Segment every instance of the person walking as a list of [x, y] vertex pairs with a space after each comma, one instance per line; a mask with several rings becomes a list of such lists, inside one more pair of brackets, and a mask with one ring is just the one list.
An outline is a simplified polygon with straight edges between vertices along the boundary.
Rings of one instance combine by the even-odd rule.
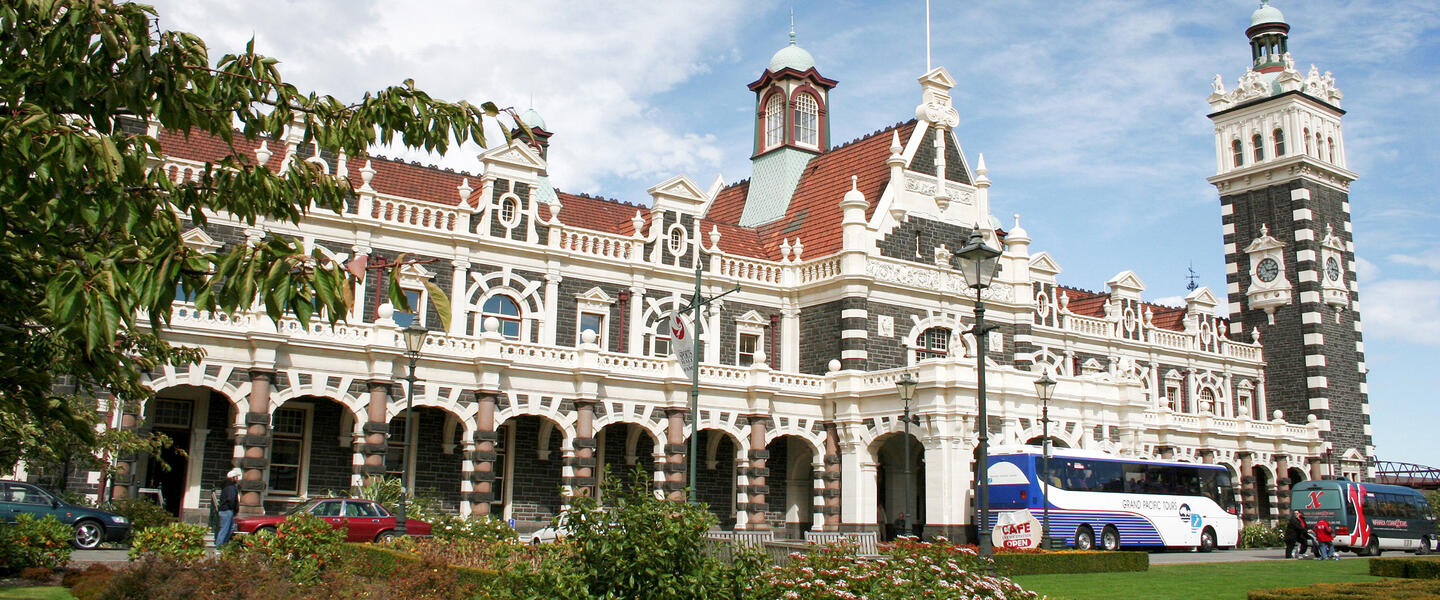
[[237, 482], [243, 475], [243, 471], [238, 468], [233, 468], [226, 475], [225, 480], [216, 494], [214, 502], [219, 514], [219, 524], [215, 532], [215, 548], [221, 548], [231, 540], [234, 530], [234, 519], [238, 506], [238, 495]]
[[1316, 540], [1319, 546], [1317, 560], [1339, 560], [1335, 554], [1333, 544], [1334, 534], [1328, 521], [1321, 519], [1315, 526], [1315, 532]]
[[1303, 558], [1308, 546], [1308, 539], [1307, 526], [1302, 511], [1294, 510], [1287, 523], [1284, 535], [1286, 547], [1285, 557], [1288, 559], [1292, 557], [1298, 559]]

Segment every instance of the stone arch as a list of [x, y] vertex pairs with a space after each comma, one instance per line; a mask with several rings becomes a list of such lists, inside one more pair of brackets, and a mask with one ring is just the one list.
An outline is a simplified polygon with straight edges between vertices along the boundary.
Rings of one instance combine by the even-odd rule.
[[[697, 499], [708, 506], [719, 522], [720, 527], [730, 529], [736, 527], [739, 508], [736, 503], [739, 470], [738, 466], [744, 461], [748, 465], [747, 454], [749, 450], [747, 436], [737, 435], [733, 429], [707, 426], [702, 422], [699, 444], [701, 455], [698, 459], [695, 486]], [[688, 452], [690, 442], [688, 432], [682, 438]]]
[[593, 427], [597, 432], [611, 425], [624, 424], [637, 426], [647, 432], [656, 440], [664, 439], [666, 429], [664, 420], [648, 419], [643, 417], [622, 412], [611, 412], [607, 410], [606, 414], [596, 417], [593, 423]]
[[[1081, 448], [1082, 428], [1076, 427], [1071, 431], [1066, 431], [1063, 421], [1052, 419], [1049, 434], [1052, 448]], [[1044, 425], [1038, 422], [1033, 422], [1030, 426], [1022, 430], [1018, 436], [1018, 440], [1025, 445], [1032, 445], [1039, 448], [1044, 435]]]
[[548, 525], [554, 517], [559, 515], [565, 503], [561, 490], [566, 483], [566, 458], [575, 437], [573, 426], [552, 417], [553, 413], [541, 414], [531, 411], [507, 410], [504, 415], [496, 415], [496, 498], [504, 505], [498, 516], [507, 519], [514, 519], [516, 528], [523, 532], [532, 531]]
[[352, 485], [353, 439], [354, 420], [359, 416], [344, 402], [336, 398], [306, 393], [302, 394], [287, 394], [282, 398], [272, 397], [269, 457], [268, 471], [264, 478], [267, 483], [268, 499], [296, 498], [306, 496], [322, 495], [329, 491], [349, 489]]
[[159, 374], [153, 373], [142, 374], [142, 385], [155, 392], [171, 387], [185, 385], [210, 388], [226, 397], [232, 405], [243, 412], [244, 407], [239, 404], [250, 394], [250, 383], [248, 374], [233, 366], [201, 362], [197, 364], [186, 365], [183, 369], [169, 364], [161, 366]]
[[965, 325], [954, 315], [946, 313], [940, 314], [932, 314], [924, 318], [912, 317], [911, 327], [902, 338], [902, 345], [907, 349], [906, 364], [912, 365], [919, 362], [917, 350], [923, 346], [920, 336], [934, 328], [943, 328], [949, 330], [947, 359], [974, 355], [973, 337], [964, 333]]
[[1274, 500], [1275, 488], [1275, 475], [1268, 465], [1258, 462], [1251, 469], [1254, 481], [1256, 516], [1262, 523], [1275, 520], [1275, 504]]
[[467, 333], [478, 336], [483, 330], [482, 318], [484, 304], [494, 296], [503, 294], [511, 297], [517, 304], [520, 309], [521, 328], [520, 340], [531, 341], [538, 320], [544, 315], [543, 279], [532, 280], [514, 272], [511, 267], [505, 266], [498, 270], [486, 273], [471, 272], [469, 284], [465, 289]]
[[619, 420], [615, 420], [605, 425], [596, 425], [596, 471], [597, 483], [603, 483], [607, 477], [616, 477], [622, 484], [629, 482], [633, 470], [638, 467], [647, 474], [647, 485], [653, 483], [657, 465], [657, 449], [663, 449], [662, 437], [641, 423]]
[[[428, 495], [439, 500], [444, 510], [459, 510], [462, 497], [462, 481], [464, 469], [464, 440], [469, 439], [473, 419], [454, 410], [450, 405], [430, 399], [422, 403], [417, 400], [410, 415], [404, 414], [405, 404], [392, 402], [391, 407], [399, 407], [394, 412], [386, 411], [390, 430], [387, 472], [398, 472], [403, 464], [409, 485], [420, 495]], [[407, 443], [411, 452], [408, 464], [403, 463]]]
[[[658, 338], [663, 319], [678, 307], [684, 306], [685, 298], [677, 292], [663, 295], [644, 295], [640, 321], [635, 324], [642, 332], [642, 346], [640, 353], [647, 356], [655, 356], [653, 339]], [[713, 304], [703, 308], [698, 324], [692, 324], [691, 328], [695, 328], [702, 344], [719, 343], [711, 338], [709, 311], [718, 309]], [[703, 350], [700, 360], [704, 361], [704, 355], [708, 350]], [[687, 312], [686, 320], [691, 316]]]
[[224, 473], [236, 464], [235, 424], [243, 413], [241, 408], [221, 390], [207, 385], [191, 385], [188, 377], [156, 380], [153, 397], [142, 401], [140, 412], [146, 426], [151, 432], [165, 434], [173, 444], [157, 453], [140, 455], [134, 468], [138, 487], [152, 488], [161, 490], [161, 504], [170, 514], [184, 518], [188, 511], [198, 511], [206, 490], [215, 488], [222, 480]]
[[[906, 435], [902, 428], [876, 437], [866, 446], [869, 456], [877, 466], [875, 488], [877, 493], [875, 510], [885, 537], [889, 538], [906, 533], [904, 529], [908, 527], [911, 534], [922, 535], [927, 507], [925, 501], [926, 474], [924, 442], [912, 432], [909, 436], [908, 451], [910, 458], [908, 478], [905, 467]], [[906, 495], [906, 479], [909, 479], [909, 496]], [[904, 528], [898, 519], [905, 514]]]
[[787, 434], [773, 436], [767, 443], [766, 447], [769, 457], [765, 462], [768, 473], [766, 481], [770, 493], [766, 495], [767, 520], [773, 529], [782, 531], [787, 539], [799, 539], [814, 526], [814, 516], [815, 480], [817, 476], [817, 459], [823, 459], [823, 447], [804, 436]]

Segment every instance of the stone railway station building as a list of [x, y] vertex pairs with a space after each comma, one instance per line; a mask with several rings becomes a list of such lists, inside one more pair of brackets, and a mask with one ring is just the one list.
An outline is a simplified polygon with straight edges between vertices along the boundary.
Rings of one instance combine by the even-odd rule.
[[[724, 527], [797, 536], [804, 530], [876, 530], [903, 511], [905, 436], [896, 382], [907, 372], [917, 379], [911, 485], [924, 534], [970, 539], [977, 429], [987, 427], [992, 445], [1039, 443], [1041, 409], [1033, 383], [1047, 369], [1059, 382], [1050, 412], [1056, 446], [1227, 466], [1236, 477], [1246, 520], [1274, 520], [1285, 507], [1290, 481], [1338, 475], [1363, 479], [1372, 461], [1351, 233], [1339, 93], [1331, 76], [1296, 71], [1286, 47], [1288, 24], [1268, 5], [1256, 12], [1249, 30], [1253, 61], [1231, 91], [1217, 75], [1211, 102], [1229, 290], [1195, 289], [1178, 308], [1148, 303], [1143, 280], [1123, 268], [1097, 292], [1062, 284], [1062, 258], [1034, 250], [1020, 219], [995, 219], [985, 161], [963, 153], [949, 90], [957, 84], [943, 67], [919, 76], [915, 110], [896, 106], [901, 122], [842, 145], [830, 140], [829, 103], [846, 101], [792, 37], [749, 87], [755, 96], [753, 174], [742, 182], [701, 184], [682, 174], [655, 184], [638, 204], [555, 190], [549, 182], [546, 156], [553, 135], [533, 110], [522, 117], [535, 133], [481, 153], [475, 174], [380, 158], [334, 156], [299, 142], [301, 134], [235, 145], [245, 158], [281, 169], [290, 161], [310, 161], [351, 182], [356, 193], [342, 214], [314, 211], [299, 225], [265, 222], [251, 227], [216, 213], [210, 226], [186, 233], [189, 245], [209, 252], [286, 234], [344, 263], [362, 257], [372, 267], [409, 257], [398, 276], [417, 312], [398, 312], [378, 289], [379, 269], [357, 286], [354, 311], [336, 326], [271, 320], [260, 310], [214, 315], [177, 302], [168, 339], [207, 350], [199, 365], [150, 373], [154, 397], [137, 417], [189, 454], [135, 458], [111, 483], [117, 496], [145, 486], [162, 488], [170, 508], [191, 521], [205, 518], [210, 488], [233, 466], [243, 467], [242, 512], [262, 511], [401, 471], [405, 441], [416, 441], [408, 470], [416, 487], [461, 514], [494, 514], [532, 530], [556, 515], [573, 495], [597, 493], [599, 479], [639, 468], [673, 494], [692, 484]], [[689, 381], [671, 355], [662, 317], [687, 302], [698, 266], [707, 294], [742, 287], [706, 309], [696, 328], [701, 336], [698, 476], [687, 483]], [[991, 330], [983, 358], [971, 333], [975, 302], [953, 256], [974, 229], [1002, 253], [1002, 270], [984, 294]], [[182, 181], [231, 150], [217, 140], [155, 130], [164, 147], [153, 166]], [[405, 413], [407, 363], [398, 329], [416, 320], [430, 331], [418, 361], [413, 412]], [[988, 421], [978, 424], [976, 365], [987, 362]], [[454, 305], [447, 321], [429, 303], [425, 281], [446, 291]], [[1215, 316], [1223, 301], [1232, 318]]]

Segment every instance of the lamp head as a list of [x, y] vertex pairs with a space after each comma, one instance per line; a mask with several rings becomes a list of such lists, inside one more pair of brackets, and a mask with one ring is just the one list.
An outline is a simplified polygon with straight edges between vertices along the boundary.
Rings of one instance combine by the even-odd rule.
[[896, 384], [900, 395], [901, 399], [906, 402], [913, 400], [918, 381], [914, 379], [910, 373], [906, 372]]
[[999, 270], [998, 258], [1003, 252], [985, 244], [978, 223], [972, 230], [966, 246], [959, 250], [956, 254], [959, 258], [963, 275], [971, 288], [980, 289], [989, 287], [992, 279]]
[[417, 319], [402, 330], [407, 355], [413, 357], [418, 356], [428, 333], [427, 329], [419, 324]]
[[1038, 397], [1045, 401], [1052, 399], [1057, 382], [1050, 377], [1048, 370], [1042, 370], [1042, 377], [1034, 382]]

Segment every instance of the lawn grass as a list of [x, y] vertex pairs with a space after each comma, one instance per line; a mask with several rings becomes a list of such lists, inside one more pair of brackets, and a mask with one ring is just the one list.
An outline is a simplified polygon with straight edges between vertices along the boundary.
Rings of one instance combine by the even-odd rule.
[[1245, 600], [1249, 590], [1301, 586], [1317, 583], [1355, 582], [1378, 581], [1382, 579], [1368, 574], [1369, 559], [1349, 559], [1341, 561], [1265, 561], [1171, 565], [1152, 565], [1148, 571], [1140, 572], [1018, 576], [1013, 578], [1017, 584], [1055, 600], [1107, 600], [1119, 598], [1138, 600]]
[[22, 586], [18, 587], [0, 587], [0, 600], [76, 600], [66, 588], [58, 586]]

